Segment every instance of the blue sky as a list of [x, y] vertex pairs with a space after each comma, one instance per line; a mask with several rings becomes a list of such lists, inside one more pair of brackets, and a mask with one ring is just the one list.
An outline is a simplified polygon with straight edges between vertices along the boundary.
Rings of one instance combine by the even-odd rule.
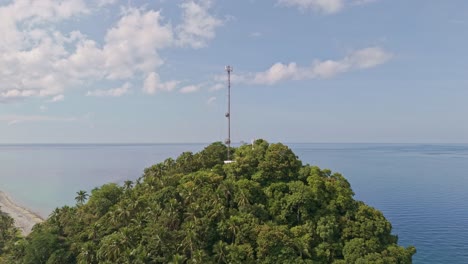
[[0, 31], [3, 35], [0, 45], [0, 143], [213, 142], [226, 138], [226, 76], [224, 65], [234, 66], [232, 93], [232, 141], [249, 141], [256, 138], [287, 142], [309, 142], [468, 143], [468, 102], [468, 66], [466, 50], [468, 46], [468, 1], [404, 0], [165, 0], [156, 1], [76, 0], [0, 0]]

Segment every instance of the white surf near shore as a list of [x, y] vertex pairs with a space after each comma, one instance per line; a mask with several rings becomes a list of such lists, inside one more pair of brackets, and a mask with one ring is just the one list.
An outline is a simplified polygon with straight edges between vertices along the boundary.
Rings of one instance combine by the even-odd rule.
[[32, 227], [36, 224], [45, 221], [37, 214], [28, 209], [14, 203], [10, 197], [5, 193], [0, 191], [0, 210], [8, 215], [13, 218], [15, 222], [15, 226], [21, 231], [24, 236], [28, 235], [31, 231]]

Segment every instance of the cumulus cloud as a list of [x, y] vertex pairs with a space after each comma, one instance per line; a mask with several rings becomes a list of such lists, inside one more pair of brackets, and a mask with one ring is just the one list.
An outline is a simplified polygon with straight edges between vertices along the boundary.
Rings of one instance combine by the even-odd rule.
[[34, 90], [25, 90], [13, 89], [9, 89], [11, 90], [7, 90], [0, 93], [0, 101], [6, 101], [24, 98], [33, 96], [37, 94], [38, 93]]
[[177, 27], [178, 44], [182, 46], [189, 46], [195, 48], [200, 48], [206, 46], [206, 42], [214, 38], [216, 29], [223, 24], [223, 22], [209, 13], [209, 10], [212, 5], [212, 0], [204, 0], [196, 1], [190, 0], [192, 1], [186, 1], [180, 5], [183, 11], [183, 23]]
[[161, 82], [159, 75], [155, 72], [151, 72], [146, 78], [144, 81], [143, 90], [145, 93], [150, 94], [154, 94], [159, 91], [164, 91], [169, 92], [174, 90], [179, 83], [178, 81]]
[[99, 89], [87, 92], [86, 96], [105, 97], [119, 97], [124, 95], [130, 92], [131, 84], [127, 82], [121, 87], [110, 89], [103, 90], [105, 89]]
[[164, 63], [158, 54], [158, 50], [165, 48], [171, 45], [173, 38], [172, 30], [170, 24], [162, 24], [162, 17], [160, 13], [152, 10], [144, 12], [137, 9], [129, 9], [125, 15], [121, 18], [116, 27], [109, 30], [105, 38], [106, 43], [103, 50], [105, 61], [105, 67], [108, 71], [107, 78], [112, 79], [119, 79], [132, 77], [136, 70], [144, 73], [148, 73]]
[[192, 93], [196, 92], [200, 90], [200, 86], [198, 85], [190, 85], [183, 87], [178, 91], [181, 93], [185, 94]]
[[[373, 68], [386, 62], [392, 58], [392, 54], [379, 47], [371, 47], [354, 51], [347, 56], [339, 60], [315, 60], [309, 67], [300, 67], [296, 62], [286, 63], [277, 62], [265, 71], [241, 74], [231, 74], [231, 82], [252, 85], [274, 85], [282, 81], [295, 80], [322, 79], [326, 79], [331, 78], [339, 74], [355, 70]], [[225, 87], [226, 75], [218, 75], [214, 77], [214, 83], [209, 90], [214, 91], [219, 90]]]
[[278, 4], [286, 6], [295, 7], [297, 7], [302, 10], [312, 9], [318, 11], [320, 11], [326, 13], [335, 13], [339, 11], [343, 8], [344, 4], [344, 0], [278, 0]]
[[15, 0], [9, 4], [0, 8], [0, 14], [2, 14], [2, 18], [16, 22], [35, 23], [54, 22], [70, 18], [82, 14], [90, 12], [84, 0], [71, 0], [49, 1], [21, 0]]
[[138, 73], [147, 74], [163, 64], [163, 60], [160, 57], [158, 51], [171, 45], [173, 38], [172, 30], [170, 24], [163, 24], [160, 12], [149, 10], [148, 12], [133, 8], [125, 11], [123, 16], [119, 20], [116, 25], [107, 31], [104, 44], [102, 48], [93, 40], [85, 39], [78, 42], [74, 53], [60, 61], [60, 66], [67, 70], [68, 74], [76, 78], [117, 79], [127, 79], [132, 78]]
[[[113, 0], [86, 1], [82, 0], [50, 0], [46, 1], [24, 0], [14, 0], [7, 4], [0, 5], [0, 30], [3, 36], [0, 46], [0, 102], [35, 97], [44, 97], [53, 102], [56, 96], [63, 95], [69, 88], [90, 86], [96, 83], [105, 84], [106, 81], [139, 82], [143, 80], [143, 91], [148, 94], [154, 94], [156, 90], [173, 91], [179, 83], [175, 81], [161, 82], [157, 73], [160, 68], [165, 62], [160, 55], [160, 51], [170, 47], [183, 46], [197, 48], [205, 46], [207, 42], [214, 37], [216, 28], [221, 25], [221, 21], [210, 15], [208, 11], [212, 5], [211, 0], [185, 1], [180, 7], [183, 14], [182, 25], [174, 26], [165, 20], [160, 11], [141, 8], [129, 8], [123, 9], [117, 21], [106, 31], [103, 40], [95, 40], [78, 31], [64, 32], [57, 29], [56, 25], [60, 22], [78, 17], [83, 18], [100, 8], [117, 2]], [[101, 90], [101, 95], [109, 92]]]
[[[375, 67], [388, 61], [392, 56], [392, 54], [379, 47], [370, 47], [364, 49], [358, 50], [351, 53], [342, 59], [338, 60], [315, 60], [310, 67], [302, 67], [293, 62], [286, 64], [278, 62], [265, 71], [261, 72], [236, 75], [232, 75], [233, 82], [241, 83], [265, 85], [273, 85], [282, 81], [291, 80], [322, 79], [331, 78], [339, 74], [355, 70], [371, 68]], [[214, 80], [219, 82], [226, 77], [222, 76], [217, 76]]]
[[340, 11], [347, 5], [361, 5], [376, 1], [374, 0], [278, 0], [277, 2], [279, 6], [295, 7], [303, 11], [308, 10], [312, 10], [320, 12], [327, 14], [331, 14], [336, 13]]
[[51, 27], [45, 26], [49, 23], [54, 23], [87, 13], [88, 9], [83, 1], [79, 0], [45, 1], [35, 1], [17, 0], [0, 7], [0, 30], [3, 36], [0, 46], [0, 100], [4, 101], [35, 96], [54, 96], [62, 93], [64, 85], [73, 83], [57, 71], [55, 63], [62, 57], [68, 55], [64, 45], [65, 37]]
[[215, 84], [214, 84], [209, 87], [209, 91], [217, 91], [222, 89], [226, 87], [226, 85], [222, 83], [217, 83]]
[[[343, 58], [335, 60], [315, 60], [308, 66], [300, 66], [295, 62], [285, 63], [279, 62], [275, 63], [269, 68], [263, 71], [258, 72], [238, 73], [231, 73], [231, 83], [236, 84], [259, 85], [274, 85], [283, 81], [305, 80], [316, 79], [328, 79], [343, 73], [376, 67], [389, 61], [394, 55], [380, 47], [375, 46], [353, 51]], [[201, 85], [193, 85], [184, 87], [179, 91], [183, 93], [197, 92], [202, 86], [212, 92], [226, 89], [227, 85], [227, 78], [226, 74], [219, 74], [212, 77], [210, 82], [205, 83]]]
[[267, 71], [258, 73], [254, 77], [253, 82], [259, 84], [274, 84], [282, 80], [291, 79], [298, 79], [300, 74], [301, 69], [297, 67], [296, 63], [291, 63], [286, 65], [281, 63], [277, 63], [272, 66]]

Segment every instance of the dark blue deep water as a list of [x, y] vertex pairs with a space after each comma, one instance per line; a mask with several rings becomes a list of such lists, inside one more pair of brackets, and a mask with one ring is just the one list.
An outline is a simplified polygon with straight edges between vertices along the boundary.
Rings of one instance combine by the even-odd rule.
[[[393, 232], [399, 236], [399, 243], [404, 246], [415, 245], [418, 251], [414, 258], [414, 263], [468, 263], [468, 145], [400, 144], [288, 144], [304, 162], [341, 173], [349, 180], [358, 199], [382, 211], [393, 226]], [[200, 151], [206, 144], [147, 144], [143, 145], [0, 145], [0, 190], [7, 192], [19, 203], [31, 208], [46, 217], [55, 207], [67, 204], [74, 204], [75, 192], [79, 190], [90, 191], [93, 187], [109, 182], [120, 183], [127, 179], [135, 179], [141, 176], [144, 168], [170, 157], [175, 157], [183, 151]]]

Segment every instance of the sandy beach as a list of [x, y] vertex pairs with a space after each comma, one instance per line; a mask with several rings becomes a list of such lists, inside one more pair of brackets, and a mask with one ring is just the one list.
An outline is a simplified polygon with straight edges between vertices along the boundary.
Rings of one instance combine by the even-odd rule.
[[25, 208], [14, 203], [10, 197], [5, 193], [0, 191], [0, 210], [6, 213], [10, 216], [15, 220], [15, 226], [20, 229], [23, 235], [28, 235], [31, 231], [32, 227], [36, 224], [41, 222], [44, 220], [40, 216], [29, 210]]

